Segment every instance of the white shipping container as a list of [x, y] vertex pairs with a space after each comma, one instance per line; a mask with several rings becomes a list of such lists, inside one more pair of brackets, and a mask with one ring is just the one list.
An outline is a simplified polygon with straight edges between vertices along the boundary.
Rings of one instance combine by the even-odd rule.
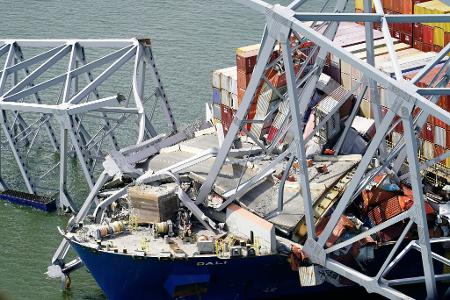
[[236, 94], [232, 93], [230, 94], [231, 98], [231, 105], [232, 109], [237, 110], [239, 106], [238, 102], [238, 98]]
[[393, 103], [397, 96], [391, 91], [389, 90], [387, 90], [382, 87], [378, 86], [379, 95], [380, 99], [380, 104], [385, 107], [390, 108], [392, 107]]
[[236, 75], [236, 81], [237, 79], [237, 69], [235, 65], [234, 67], [230, 67], [228, 68], [222, 69], [221, 76], [221, 88], [227, 90], [228, 92], [232, 92], [232, 78], [235, 73]]
[[213, 72], [212, 79], [212, 84], [214, 88], [220, 89], [221, 87], [221, 70], [216, 70]]
[[424, 140], [422, 144], [422, 155], [424, 158], [428, 160], [434, 158], [434, 146], [431, 142]]
[[392, 132], [392, 143], [394, 147], [402, 138], [402, 134], [398, 132]]
[[221, 103], [226, 106], [231, 107], [231, 99], [230, 92], [224, 89], [221, 89]]
[[436, 126], [435, 127], [435, 131], [434, 135], [435, 143], [436, 144], [444, 148], [446, 148], [446, 130], [443, 128]]
[[237, 95], [237, 69], [236, 67], [232, 73], [231, 71], [231, 87], [230, 92], [233, 94]]

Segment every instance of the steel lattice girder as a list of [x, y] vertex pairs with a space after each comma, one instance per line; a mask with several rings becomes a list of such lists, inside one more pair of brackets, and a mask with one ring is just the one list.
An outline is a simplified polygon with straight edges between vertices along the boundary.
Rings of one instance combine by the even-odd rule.
[[[397, 15], [393, 16], [385, 15], [380, 0], [374, 1], [376, 13], [352, 14], [341, 13], [347, 1], [337, 1], [334, 13], [299, 13], [294, 11], [305, 2], [301, 0], [292, 2], [289, 6], [271, 5], [259, 0], [237, 0], [240, 2], [265, 15], [267, 19], [257, 63], [242, 102], [218, 153], [214, 164], [196, 199], [197, 204], [204, 202], [209, 193], [222, 167], [229, 158], [229, 152], [237, 135], [247, 122], [246, 117], [258, 86], [269, 63], [269, 59], [276, 42], [281, 44], [284, 64], [287, 76], [288, 96], [291, 107], [290, 114], [293, 120], [285, 127], [290, 127], [294, 122], [295, 143], [277, 157], [276, 162], [293, 155], [298, 159], [301, 166], [305, 166], [304, 156], [305, 142], [302, 137], [302, 127], [298, 122], [302, 117], [323, 67], [322, 57], [331, 53], [360, 71], [365, 75], [365, 85], [372, 86], [377, 84], [393, 92], [396, 98], [392, 106], [384, 117], [377, 120], [377, 131], [355, 172], [352, 180], [342, 196], [326, 227], [319, 237], [314, 236], [313, 214], [310, 201], [305, 201], [306, 221], [309, 233], [307, 242], [302, 246], [312, 262], [323, 266], [363, 286], [370, 292], [375, 292], [390, 298], [402, 299], [408, 297], [391, 286], [424, 281], [429, 299], [436, 297], [436, 281], [446, 279], [448, 275], [434, 275], [432, 260], [436, 259], [448, 265], [450, 260], [440, 257], [431, 251], [431, 243], [447, 241], [447, 239], [430, 239], [427, 227], [423, 192], [421, 186], [421, 176], [417, 153], [416, 129], [423, 125], [428, 115], [434, 116], [450, 125], [450, 113], [435, 105], [438, 96], [448, 94], [448, 89], [437, 87], [420, 89], [413, 84], [440, 62], [450, 49], [449, 44], [410, 82], [404, 81], [388, 27], [388, 23], [433, 22], [448, 22], [448, 16], [436, 15]], [[386, 170], [396, 158], [393, 171], [397, 172], [402, 163], [407, 159], [410, 166], [409, 178], [413, 188], [414, 206], [410, 210], [342, 243], [326, 248], [325, 244], [347, 207], [367, 184], [379, 173]], [[333, 43], [333, 35], [326, 37], [301, 21], [324, 21], [332, 32], [332, 25], [343, 21], [362, 22], [370, 23], [365, 30], [371, 32], [370, 22], [380, 22], [383, 34], [394, 68], [396, 78], [392, 78], [373, 67], [373, 48], [368, 50], [367, 62], [360, 60], [342, 48]], [[405, 219], [410, 221], [376, 277], [370, 277], [333, 260], [328, 255], [333, 252]], [[316, 44], [320, 50], [315, 68], [308, 74], [304, 87], [298, 90], [299, 83], [294, 74], [290, 52], [291, 47], [289, 37], [291, 33], [304, 37]], [[415, 248], [421, 252], [425, 276], [398, 280], [387, 280], [383, 278], [408, 250]], [[394, 116], [399, 116], [405, 129], [404, 141], [389, 151], [380, 151], [380, 167], [369, 170], [369, 164], [382, 148], [383, 141], [395, 125]], [[401, 243], [413, 224], [417, 226], [419, 240], [404, 249], [395, 257]], [[301, 167], [298, 179], [304, 199], [310, 199], [307, 175]], [[236, 188], [236, 194], [227, 200], [232, 200], [248, 191], [252, 186], [248, 180]], [[422, 113], [417, 119], [412, 119], [412, 112], [415, 107], [421, 108]], [[449, 69], [440, 81], [444, 87], [449, 81]], [[270, 166], [252, 179], [256, 181], [265, 175]], [[376, 107], [379, 99], [375, 98], [372, 105]], [[422, 95], [435, 95], [428, 100]], [[370, 41], [370, 33], [366, 31], [366, 36]], [[370, 3], [366, 0], [366, 6], [371, 7]], [[374, 47], [369, 40], [368, 47]]]
[[[61, 206], [75, 210], [75, 206], [71, 200], [66, 187], [66, 165], [69, 152], [74, 152], [79, 162], [89, 188], [93, 189], [95, 182], [95, 167], [99, 158], [107, 151], [120, 149], [115, 133], [116, 129], [131, 116], [137, 116], [137, 135], [135, 141], [126, 141], [138, 144], [147, 139], [158, 135], [150, 118], [146, 116], [144, 103], [150, 97], [154, 97], [160, 104], [165, 115], [169, 129], [166, 133], [171, 135], [177, 131], [166, 94], [152, 54], [150, 39], [74, 40], [18, 40], [0, 40], [0, 56], [7, 56], [0, 72], [0, 119], [2, 128], [29, 193], [36, 193], [36, 181], [41, 180], [59, 165], [60, 172], [59, 189]], [[57, 151], [60, 155], [60, 161], [34, 181], [35, 172], [26, 165], [25, 158], [41, 137], [39, 131], [41, 127], [45, 128], [53, 148], [47, 152]], [[129, 61], [132, 65], [132, 76], [122, 79], [130, 81], [130, 96], [127, 97], [109, 92], [111, 96], [101, 97], [99, 91]], [[90, 114], [96, 115], [95, 120], [101, 124], [101, 129], [91, 134], [83, 121]], [[110, 52], [105, 55], [88, 62], [86, 56], [87, 51], [95, 52], [100, 50]], [[153, 94], [145, 95], [145, 72], [150, 74], [153, 86], [150, 90]], [[41, 96], [49, 90], [62, 85], [60, 97]], [[59, 142], [51, 121], [56, 120], [61, 127]], [[23, 51], [29, 48], [40, 53], [28, 58], [24, 57]], [[25, 114], [41, 118], [27, 125]], [[113, 149], [103, 146], [105, 137], [110, 139]], [[55, 66], [60, 66], [62, 62], [66, 65], [64, 71], [54, 71]], [[2, 188], [16, 188], [1, 179]], [[104, 68], [98, 76], [94, 76], [92, 72]], [[84, 78], [86, 84], [80, 88], [80, 83]], [[51, 189], [48, 185], [40, 188]], [[24, 74], [19, 81], [20, 72]], [[68, 57], [68, 63], [63, 62]], [[18, 135], [16, 127], [20, 130]]]

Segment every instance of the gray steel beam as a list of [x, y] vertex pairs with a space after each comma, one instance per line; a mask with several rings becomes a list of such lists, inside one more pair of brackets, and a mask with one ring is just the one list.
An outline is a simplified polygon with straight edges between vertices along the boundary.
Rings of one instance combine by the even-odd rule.
[[66, 46], [65, 46], [55, 54], [52, 56], [47, 60], [42, 65], [37, 68], [26, 77], [18, 83], [11, 89], [4, 93], [3, 97], [6, 96], [11, 95], [19, 91], [29, 85], [37, 78], [41, 75], [52, 66], [61, 59], [70, 51], [70, 47]]
[[157, 88], [159, 93], [158, 97], [161, 102], [164, 114], [165, 114], [168, 125], [173, 134], [177, 132], [177, 126], [171, 110], [170, 104], [160, 77], [152, 51], [152, 50], [147, 44], [144, 49], [145, 51], [145, 56], [149, 61], [148, 66], [152, 73], [156, 81]]
[[[365, 9], [365, 13], [317, 13], [319, 12], [308, 13], [296, 12], [294, 17], [298, 20], [303, 22], [310, 21], [318, 21], [357, 22], [366, 22], [370, 23], [381, 22], [384, 17], [388, 23], [447, 23], [449, 16], [445, 14], [422, 14], [400, 15], [394, 15], [381, 13], [377, 11], [376, 13], [368, 13]], [[369, 12], [371, 8], [369, 5]]]
[[[382, 116], [381, 105], [377, 85], [373, 79], [369, 79], [368, 83], [370, 94], [370, 98], [371, 102], [370, 105], [371, 109], [374, 113], [374, 119], [376, 128], [378, 128], [381, 122]], [[373, 28], [372, 23], [366, 22], [365, 21], [366, 44], [366, 51], [367, 55], [366, 62], [372, 66], [375, 66], [374, 41], [373, 36]], [[383, 161], [386, 155], [386, 144], [384, 139], [379, 148], [380, 153], [380, 157]], [[364, 10], [366, 13], [371, 12], [372, 8], [372, 0], [364, 0]], [[386, 45], [388, 45], [388, 51], [390, 47], [386, 41]]]
[[419, 238], [419, 244], [422, 257], [422, 263], [424, 271], [428, 299], [434, 299], [437, 297], [437, 293], [433, 263], [431, 255], [431, 248], [427, 219], [425, 211], [425, 205], [421, 178], [420, 177], [419, 163], [417, 155], [418, 151], [416, 137], [414, 132], [413, 123], [409, 110], [404, 106], [402, 109], [402, 117], [405, 134], [404, 136], [407, 147], [406, 148], [408, 161], [411, 172], [410, 180], [413, 193], [414, 201], [413, 207], [411, 209], [411, 218], [417, 225], [417, 231]]
[[135, 54], [137, 47], [133, 47], [129, 50], [116, 61], [105, 70], [96, 78], [79, 92], [70, 99], [68, 103], [76, 104], [89, 95], [94, 89], [108, 78], [124, 64]]
[[[39, 54], [28, 59], [22, 61], [6, 69], [7, 74], [10, 74], [16, 72], [20, 70], [27, 69], [31, 66], [38, 63], [51, 57], [57, 53], [65, 47], [65, 45], [61, 45], [45, 52]], [[16, 47], [20, 49], [19, 45]]]
[[305, 212], [305, 216], [309, 239], [316, 239], [313, 203], [309, 182], [309, 177], [303, 137], [303, 119], [302, 121], [303, 112], [299, 106], [304, 99], [300, 99], [300, 103], [297, 102], [298, 96], [298, 92], [296, 84], [296, 76], [293, 65], [292, 59], [292, 53], [290, 47], [289, 35], [290, 31], [289, 29], [285, 29], [286, 34], [286, 40], [281, 43], [284, 66], [285, 66], [286, 78], [290, 107], [294, 132], [295, 132], [294, 139], [296, 154], [300, 167], [296, 173], [297, 181], [301, 188], [301, 193]]
[[[82, 47], [107, 48], [112, 48], [123, 47], [128, 46], [135, 45], [139, 42], [134, 38], [132, 39], [75, 39]], [[49, 47], [57, 47], [63, 44], [68, 44], [73, 43], [74, 39], [13, 39], [15, 40], [8, 39], [4, 39], [0, 41], [0, 42], [7, 43], [15, 42], [21, 46], [26, 47], [42, 48]]]

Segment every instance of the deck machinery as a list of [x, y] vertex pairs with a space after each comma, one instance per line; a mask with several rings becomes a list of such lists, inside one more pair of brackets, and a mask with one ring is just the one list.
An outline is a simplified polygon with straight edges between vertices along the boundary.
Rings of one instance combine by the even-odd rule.
[[[215, 182], [223, 167], [228, 164], [271, 159], [256, 175], [239, 182], [216, 210], [222, 211], [232, 202], [252, 189], [256, 183], [270, 174], [273, 167], [282, 160], [289, 160], [285, 172], [292, 168], [292, 161], [297, 160], [299, 166], [295, 171], [303, 202], [308, 238], [299, 246], [313, 264], [334, 272], [365, 288], [368, 292], [376, 293], [392, 299], [409, 298], [395, 286], [413, 283], [424, 283], [428, 299], [437, 297], [436, 282], [450, 279], [450, 274], [436, 274], [432, 264], [434, 260], [450, 266], [448, 259], [432, 251], [431, 244], [448, 242], [449, 238], [431, 238], [428, 231], [421, 171], [449, 156], [447, 152], [429, 161], [419, 163], [416, 136], [430, 114], [450, 125], [450, 113], [435, 105], [440, 95], [450, 95], [450, 89], [446, 88], [450, 77], [449, 60], [444, 62], [432, 86], [419, 88], [415, 84], [433, 68], [441, 63], [450, 50], [449, 44], [409, 82], [403, 79], [388, 26], [393, 23], [448, 22], [447, 15], [385, 15], [380, 0], [374, 0], [374, 13], [371, 1], [365, 0], [366, 12], [361, 14], [343, 13], [348, 1], [337, 0], [333, 12], [305, 12], [302, 8], [306, 0], [297, 0], [286, 6], [269, 4], [259, 0], [238, 0], [243, 4], [266, 16], [266, 21], [257, 62], [247, 89], [226, 136], [220, 143], [220, 147], [164, 169], [164, 176], [171, 176], [175, 183], [181, 184], [176, 173], [212, 157], [214, 162], [194, 199], [185, 194], [179, 199], [205, 227], [217, 229], [219, 225], [204, 214], [201, 208], [212, 192]], [[186, 138], [186, 132], [175, 133], [174, 121], [169, 118], [173, 134], [166, 136], [156, 136], [139, 107], [132, 112], [140, 115], [139, 142], [144, 141], [147, 130], [151, 139], [125, 150], [112, 152], [104, 163], [105, 169], [94, 184], [77, 137], [83, 130], [70, 131], [78, 113], [93, 110], [109, 113], [130, 113], [131, 109], [110, 107], [121, 101], [120, 97], [102, 98], [83, 105], [79, 104], [103, 79], [97, 80], [70, 96], [72, 74], [80, 72], [82, 67], [75, 67], [76, 41], [48, 42], [55, 48], [43, 54], [48, 58], [46, 63], [9, 89], [4, 88], [6, 74], [11, 70], [21, 69], [14, 63], [17, 47], [20, 43], [40, 45], [37, 41], [5, 41], [0, 51], [9, 55], [0, 81], [2, 118], [3, 129], [13, 150], [17, 152], [10, 127], [5, 121], [6, 110], [17, 115], [17, 127], [24, 132], [28, 126], [20, 120], [21, 113], [30, 111], [43, 115], [42, 125], [52, 137], [52, 129], [44, 117], [50, 114], [60, 117], [63, 131], [61, 136], [70, 135], [87, 179], [92, 189], [83, 206], [75, 217], [71, 219], [66, 230], [70, 231], [86, 218], [103, 186], [117, 174], [126, 174], [138, 183], [152, 180], [152, 175], [138, 173], [133, 164], [156, 153], [162, 148], [176, 144]], [[335, 148], [335, 155], [339, 155], [339, 150], [348, 132], [364, 94], [370, 92], [372, 109], [376, 126], [376, 132], [361, 160], [358, 164], [346, 189], [337, 204], [321, 234], [316, 234], [313, 204], [304, 144], [327, 122], [327, 116], [307, 138], [303, 137], [303, 115], [312, 97], [327, 57], [330, 53], [364, 74], [354, 107]], [[410, 167], [400, 175], [412, 186], [414, 202], [412, 208], [366, 231], [331, 246], [325, 244], [347, 208], [361, 191], [379, 174], [388, 173], [397, 176], [405, 163]], [[288, 108], [282, 128], [268, 145], [255, 140], [256, 146], [250, 150], [241, 148], [234, 142], [246, 124], [265, 121], [245, 118], [261, 81], [268, 81], [264, 74], [275, 63], [282, 64], [286, 73], [287, 91], [283, 96], [283, 104]], [[371, 277], [333, 259], [330, 255], [335, 251], [353, 244], [392, 225], [406, 220], [407, 224], [377, 274]], [[340, 22], [365, 22], [367, 50], [367, 60], [363, 61], [336, 45], [333, 40]], [[66, 82], [63, 101], [55, 107], [17, 103], [26, 95], [33, 95], [42, 87], [58, 80]], [[375, 68], [372, 26], [374, 22], [379, 22], [395, 72], [393, 79]], [[409, 251], [420, 251], [424, 275], [419, 277], [394, 279], [385, 277]], [[33, 85], [33, 79], [46, 69], [47, 64], [67, 53], [71, 53], [71, 62], [66, 73], [44, 84]], [[291, 44], [292, 35], [299, 41], [306, 39], [313, 42], [314, 46], [305, 61], [315, 59], [312, 69], [303, 64], [298, 72], [294, 71], [293, 53], [300, 45]], [[65, 275], [81, 264], [79, 260], [63, 263], [70, 246], [65, 239], [53, 257], [53, 268], [60, 268]], [[138, 62], [145, 48], [141, 41], [134, 40], [127, 42], [114, 42], [126, 47], [114, 56], [120, 62], [135, 55]], [[95, 208], [94, 219], [99, 223], [105, 209], [125, 193], [125, 189], [120, 189], [103, 199]], [[393, 104], [383, 117], [376, 89], [378, 85], [394, 94]], [[404, 129], [403, 140], [392, 148], [385, 146], [385, 138], [400, 121]], [[293, 142], [280, 152], [276, 145], [290, 131], [294, 136]], [[280, 47], [282, 55], [274, 62], [270, 60], [274, 46]], [[415, 227], [419, 239], [405, 242], [405, 237]], [[78, 45], [100, 45], [94, 41], [80, 41]], [[140, 88], [134, 84], [135, 96], [140, 99]], [[61, 167], [64, 163], [66, 151], [61, 151]], [[422, 112], [413, 118], [413, 112], [418, 107]], [[15, 154], [18, 163], [22, 165], [20, 155]], [[20, 169], [29, 183], [26, 170]], [[59, 189], [64, 191], [63, 180]], [[30, 192], [34, 186], [27, 184]], [[281, 205], [279, 213], [284, 213]], [[24, 60], [22, 66], [29, 64]], [[141, 65], [137, 62], [135, 70]], [[280, 179], [286, 181], [286, 175]]]

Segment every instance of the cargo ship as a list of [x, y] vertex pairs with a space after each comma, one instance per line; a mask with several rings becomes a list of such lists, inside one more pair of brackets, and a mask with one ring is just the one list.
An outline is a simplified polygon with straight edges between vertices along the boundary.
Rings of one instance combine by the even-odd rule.
[[[418, 202], [417, 178], [409, 175], [412, 162], [408, 157], [408, 164], [401, 162], [400, 173], [393, 172], [389, 161], [366, 159], [379, 147], [371, 145], [381, 134], [380, 119], [387, 118], [399, 106], [396, 96], [400, 92], [385, 84], [368, 88], [361, 85], [367, 75], [359, 66], [342, 59], [342, 52], [321, 54], [314, 41], [306, 37], [309, 29], [326, 36], [331, 25], [325, 22], [305, 22], [305, 37], [289, 30], [288, 44], [277, 44], [269, 51], [259, 44], [242, 47], [236, 50], [236, 65], [212, 73], [212, 99], [206, 103], [206, 121], [191, 126], [170, 137], [158, 137], [145, 143], [152, 153], [136, 163], [129, 163], [124, 152], [113, 152], [106, 158], [104, 175], [88, 198], [90, 202], [97, 196], [99, 200], [91, 218], [74, 218], [61, 233], [103, 290], [109, 299], [266, 299], [318, 295], [326, 291], [361, 285], [368, 290], [392, 298], [423, 298], [427, 293], [410, 288], [391, 288], [402, 283], [421, 285], [430, 272], [442, 280], [448, 278], [446, 250], [439, 242], [447, 241], [449, 188], [447, 158], [442, 159], [448, 144], [446, 122], [430, 116], [420, 128], [418, 159], [435, 160], [434, 166], [422, 165], [424, 193]], [[356, 22], [340, 22], [332, 37], [334, 45], [362, 61], [372, 60], [373, 72], [389, 83], [400, 74], [406, 80], [416, 80], [416, 75], [433, 63], [432, 70], [415, 83], [424, 87], [435, 87], [436, 78], [447, 65], [448, 55], [434, 61], [446, 44], [440, 36], [449, 23], [441, 23], [431, 46], [426, 25], [420, 25], [421, 36], [412, 27], [392, 28], [392, 44], [387, 42], [377, 23], [369, 30]], [[379, 141], [391, 151], [400, 151], [404, 135], [411, 132], [403, 128], [406, 116], [393, 118], [392, 127]], [[295, 87], [302, 93], [312, 92], [302, 113], [297, 114], [289, 99], [295, 92]], [[392, 7], [393, 12], [410, 13], [422, 8], [441, 7], [437, 2], [406, 1], [411, 7]], [[429, 266], [414, 263], [424, 258], [422, 241], [436, 237], [429, 249]], [[361, 164], [367, 164], [369, 175], [357, 190]], [[441, 96], [438, 106], [448, 109], [449, 96]], [[412, 214], [419, 211], [422, 224], [415, 229], [412, 224], [420, 219]], [[393, 65], [390, 52], [394, 48], [399, 64]], [[448, 87], [448, 75], [444, 75], [438, 83]], [[363, 11], [362, 1], [356, 1], [356, 11]], [[286, 11], [280, 6], [269, 6], [275, 12]], [[417, 107], [412, 113], [420, 119], [421, 109]], [[323, 234], [325, 249], [317, 248]], [[344, 197], [353, 197], [348, 205], [343, 204]], [[340, 209], [344, 212], [338, 219], [333, 215]], [[60, 263], [62, 272], [72, 267]], [[304, 149], [291, 152], [299, 143]], [[224, 147], [229, 147], [225, 157], [221, 155]], [[428, 296], [432, 285], [426, 281]], [[379, 112], [373, 109], [378, 98]], [[367, 41], [368, 30], [374, 41]], [[297, 128], [295, 122], [304, 124]]]

